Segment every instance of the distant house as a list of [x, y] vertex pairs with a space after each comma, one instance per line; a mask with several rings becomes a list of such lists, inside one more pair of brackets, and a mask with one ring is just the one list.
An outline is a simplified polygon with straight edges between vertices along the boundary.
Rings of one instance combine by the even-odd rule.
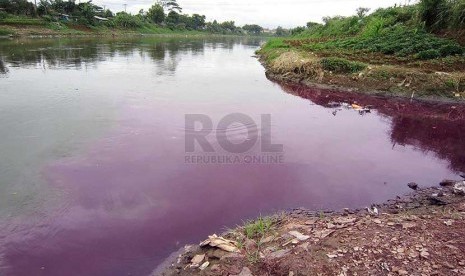
[[94, 16], [94, 20], [95, 19], [101, 22], [106, 21], [110, 21], [108, 20], [110, 19], [97, 16]]

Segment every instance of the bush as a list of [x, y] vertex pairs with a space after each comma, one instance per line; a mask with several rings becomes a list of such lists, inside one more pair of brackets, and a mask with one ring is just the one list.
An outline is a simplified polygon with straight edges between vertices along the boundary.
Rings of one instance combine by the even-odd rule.
[[0, 11], [0, 20], [6, 19], [8, 17], [8, 13], [7, 13], [4, 11]]
[[324, 70], [331, 71], [337, 73], [355, 73], [365, 69], [367, 65], [362, 63], [350, 61], [345, 59], [340, 58], [328, 57], [329, 58], [324, 58], [321, 60], [321, 64]]
[[428, 30], [437, 30], [441, 29], [446, 26], [448, 20], [450, 15], [450, 7], [447, 5], [450, 3], [446, 0], [421, 0], [418, 7], [419, 11], [420, 19], [425, 25]]
[[130, 15], [130, 14], [123, 12], [119, 12], [113, 19], [115, 25], [122, 28], [135, 28], [142, 27], [143, 23], [138, 17]]
[[440, 55], [443, 57], [445, 57], [455, 55], [460, 55], [463, 53], [463, 49], [459, 45], [453, 44], [447, 44], [449, 45], [444, 45], [439, 48]]
[[419, 52], [416, 56], [417, 58], [423, 60], [434, 59], [440, 57], [441, 55], [439, 51], [434, 49], [428, 49], [430, 50], [426, 50]]

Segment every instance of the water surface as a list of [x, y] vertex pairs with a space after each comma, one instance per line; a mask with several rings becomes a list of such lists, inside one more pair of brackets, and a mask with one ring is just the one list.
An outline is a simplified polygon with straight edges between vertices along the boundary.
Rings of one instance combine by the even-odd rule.
[[[0, 41], [0, 136], [0, 275], [147, 275], [169, 254], [187, 243], [197, 242], [208, 234], [220, 232], [249, 218], [297, 207], [324, 209], [357, 208], [386, 200], [408, 191], [406, 184], [413, 181], [425, 186], [434, 185], [444, 178], [454, 178], [465, 169], [465, 152], [462, 136], [465, 126], [460, 107], [416, 104], [273, 83], [266, 79], [263, 68], [252, 55], [263, 41], [259, 39], [204, 38], [134, 38], [130, 39], [98, 39], [10, 40]], [[185, 114], [207, 114], [216, 125], [223, 116], [237, 112], [246, 114], [258, 122], [262, 114], [270, 114], [272, 118], [271, 140], [284, 146], [284, 162], [264, 164], [185, 164]], [[371, 113], [363, 114], [346, 106], [355, 103], [375, 106]], [[230, 133], [235, 140], [244, 136], [245, 127], [237, 126]], [[209, 140], [217, 149], [218, 143], [213, 135]], [[258, 145], [249, 154], [261, 154]], [[338, 108], [335, 102], [344, 104]]]

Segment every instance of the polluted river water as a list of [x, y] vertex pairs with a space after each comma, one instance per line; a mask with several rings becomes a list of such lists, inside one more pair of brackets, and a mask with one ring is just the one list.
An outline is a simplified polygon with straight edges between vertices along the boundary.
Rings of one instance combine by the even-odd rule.
[[[248, 38], [148, 38], [102, 39], [77, 39], [0, 40], [0, 176], [0, 275], [148, 275], [171, 253], [189, 243], [197, 243], [209, 234], [219, 233], [248, 219], [298, 207], [320, 210], [364, 207], [408, 192], [407, 183], [414, 181], [422, 186], [431, 186], [446, 178], [456, 179], [465, 169], [465, 144], [462, 138], [465, 126], [460, 107], [414, 103], [275, 83], [266, 78], [263, 67], [253, 55], [264, 40]], [[189, 128], [186, 119], [190, 116], [206, 119], [212, 124], [205, 127], [205, 142], [215, 150], [208, 153], [197, 143], [193, 152], [188, 151], [186, 140], [195, 130]], [[239, 143], [248, 139], [250, 133], [260, 138], [244, 155], [221, 147], [224, 138]], [[220, 122], [230, 114], [246, 116], [253, 126], [234, 123], [223, 129]], [[278, 160], [263, 150], [264, 137], [273, 145], [282, 145]], [[370, 113], [359, 110], [358, 106], [372, 106]], [[238, 155], [241, 162], [230, 162]], [[223, 159], [213, 162], [211, 156]]]

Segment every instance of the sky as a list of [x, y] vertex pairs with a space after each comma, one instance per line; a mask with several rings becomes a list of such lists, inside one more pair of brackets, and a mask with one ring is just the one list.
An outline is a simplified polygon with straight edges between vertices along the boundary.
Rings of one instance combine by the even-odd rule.
[[[321, 17], [328, 16], [342, 15], [344, 16], [353, 15], [358, 7], [366, 7], [374, 10], [380, 7], [388, 7], [397, 4], [404, 4], [410, 0], [177, 0], [183, 9], [183, 13], [189, 14], [196, 13], [206, 15], [208, 22], [216, 19], [220, 22], [230, 20], [235, 21], [237, 26], [241, 26], [245, 24], [257, 24], [269, 28], [275, 28], [279, 26], [287, 28], [306, 25], [308, 21], [321, 22]], [[103, 5], [115, 12], [124, 10], [124, 4], [126, 4], [127, 11], [135, 14], [141, 9], [147, 10], [156, 0], [93, 0], [93, 3], [103, 6]]]

